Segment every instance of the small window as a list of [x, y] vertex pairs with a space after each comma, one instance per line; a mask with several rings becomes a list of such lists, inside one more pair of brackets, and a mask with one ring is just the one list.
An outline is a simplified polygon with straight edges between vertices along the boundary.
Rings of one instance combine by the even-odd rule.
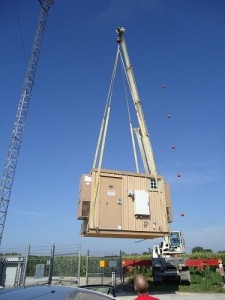
[[156, 181], [154, 178], [151, 178], [150, 181], [150, 190], [157, 190], [157, 186]]

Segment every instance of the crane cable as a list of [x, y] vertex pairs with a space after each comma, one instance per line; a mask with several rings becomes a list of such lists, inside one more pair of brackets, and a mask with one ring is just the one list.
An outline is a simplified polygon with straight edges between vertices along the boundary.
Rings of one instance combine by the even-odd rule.
[[[190, 189], [190, 185], [185, 184], [181, 179], [182, 186], [180, 188], [189, 200], [188, 202], [190, 206], [194, 206], [199, 213], [201, 215], [213, 221], [212, 215], [212, 211], [215, 211], [214, 215], [217, 215], [217, 220], [221, 220], [222, 226], [224, 225], [224, 214], [220, 207], [219, 199], [213, 190], [212, 185], [208, 184], [204, 184], [207, 178], [204, 169], [199, 168], [199, 160], [193, 154], [192, 147], [188, 144], [187, 144], [185, 139], [183, 139], [184, 133], [183, 128], [177, 132], [177, 127], [173, 122], [173, 111], [170, 110], [165, 110], [165, 115], [167, 112], [167, 117], [169, 121], [169, 127], [167, 124], [167, 130], [170, 126], [170, 132], [178, 134], [178, 138], [180, 142], [180, 145], [173, 144], [169, 138], [167, 142], [171, 149], [176, 153], [178, 161], [182, 162], [185, 155], [189, 160], [190, 170], [195, 170], [198, 175], [198, 181], [202, 181], [205, 186], [202, 188], [198, 188], [198, 194]], [[199, 200], [200, 199], [205, 197], [205, 203], [203, 206]], [[217, 231], [221, 231], [224, 236], [224, 231], [222, 227], [218, 227]], [[183, 178], [181, 169], [181, 174], [177, 174], [177, 177]], [[178, 210], [175, 205], [174, 211], [175, 209], [178, 214]], [[201, 219], [199, 218], [195, 218], [195, 222]], [[169, 134], [165, 135], [168, 139], [169, 135]], [[164, 131], [165, 129], [161, 130]], [[157, 124], [160, 125], [160, 123]]]
[[113, 88], [116, 73], [119, 54], [119, 46], [118, 46], [115, 60], [110, 84], [106, 102], [106, 104], [104, 112], [100, 130], [94, 158], [93, 167], [95, 169], [97, 165], [97, 173], [95, 180], [94, 190], [93, 197], [91, 200], [91, 204], [89, 217], [87, 226], [89, 229], [90, 225], [90, 221], [91, 222], [94, 215], [97, 198], [98, 191], [99, 187], [101, 171], [103, 156], [105, 145], [107, 131], [111, 108], [111, 104]]
[[[203, 213], [205, 208], [208, 207], [208, 210], [205, 210], [205, 214], [206, 212], [209, 219], [213, 218], [212, 217], [212, 211], [214, 210], [217, 215], [218, 219], [223, 220], [224, 220], [224, 215], [224, 213], [220, 210], [219, 205], [220, 205], [219, 200], [210, 184], [206, 184], [202, 191], [200, 189], [199, 192], [199, 199], [205, 193], [206, 196], [205, 199], [207, 205], [202, 206], [199, 201], [195, 200], [198, 199], [198, 195], [196, 193], [192, 194], [190, 190], [186, 188], [188, 187], [183, 186], [182, 190], [189, 196], [189, 199], [192, 199], [194, 203], [195, 207], [199, 206], [198, 207], [199, 211]], [[193, 168], [197, 171], [198, 175], [198, 180], [202, 180], [204, 182], [206, 177], [203, 170], [200, 169], [199, 166], [193, 158], [193, 154], [192, 156], [190, 150], [191, 149], [188, 144], [185, 144], [185, 142], [182, 138], [182, 135], [178, 132], [179, 137], [178, 137], [181, 143], [181, 147], [178, 147], [177, 150], [182, 150], [185, 149], [185, 152], [183, 154], [178, 151], [177, 151], [177, 155], [181, 154], [180, 155], [180, 158], [185, 155], [189, 157], [189, 161], [192, 165]], [[175, 132], [174, 124], [173, 124], [172, 120], [170, 120], [171, 132]], [[209, 200], [207, 197], [208, 196], [212, 199], [216, 199], [213, 201]], [[182, 159], [179, 160], [182, 161]], [[204, 193], [202, 193], [203, 190]]]
[[123, 82], [124, 86], [124, 90], [126, 99], [126, 102], [128, 114], [129, 124], [131, 137], [133, 150], [134, 157], [136, 169], [136, 172], [139, 173], [139, 168], [137, 156], [136, 146], [134, 138], [134, 131], [132, 123], [130, 109], [128, 99], [127, 91], [125, 82], [125, 78], [124, 73], [126, 74], [125, 69], [125, 67], [121, 52], [119, 50], [120, 59], [121, 63], [121, 67], [124, 72], [122, 72]]

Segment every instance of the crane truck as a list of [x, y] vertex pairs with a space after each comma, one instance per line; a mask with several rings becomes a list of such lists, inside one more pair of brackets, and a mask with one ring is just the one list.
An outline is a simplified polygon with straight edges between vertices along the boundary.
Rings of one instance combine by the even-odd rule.
[[[131, 95], [135, 109], [139, 127], [130, 131], [135, 133], [143, 164], [144, 169], [144, 173], [140, 173], [137, 160], [135, 158], [136, 167], [136, 173], [110, 170], [102, 170], [101, 165], [110, 110], [110, 101], [108, 101], [103, 119], [98, 141], [92, 172], [82, 175], [78, 206], [78, 219], [83, 221], [81, 228], [81, 236], [128, 238], [139, 238], [150, 239], [162, 237], [163, 241], [160, 244], [153, 247], [152, 273], [154, 282], [161, 282], [165, 280], [179, 280], [186, 283], [190, 283], [190, 273], [185, 264], [185, 259], [181, 255], [185, 253], [185, 244], [183, 234], [179, 231], [171, 231], [169, 225], [172, 221], [171, 206], [169, 192], [169, 186], [165, 181], [162, 176], [158, 175], [152, 148], [150, 140], [133, 70], [128, 53], [124, 36], [125, 29], [121, 27], [116, 28], [118, 50], [116, 58], [120, 55], [123, 64]], [[114, 76], [117, 63], [116, 59], [114, 67]], [[133, 155], [137, 158], [135, 151]], [[96, 168], [97, 160], [99, 166]]]
[[[178, 280], [183, 283], [190, 284], [190, 273], [189, 269], [185, 264], [185, 258], [180, 255], [185, 253], [185, 242], [183, 234], [179, 231], [170, 231], [168, 234], [164, 235], [163, 240], [159, 245], [154, 245], [153, 249], [152, 270], [154, 282], [161, 282], [165, 280]], [[139, 145], [142, 156], [143, 163], [145, 167], [145, 172], [153, 174], [156, 179], [157, 175], [157, 170], [149, 137], [143, 112], [141, 107], [141, 103], [139, 99], [137, 87], [132, 67], [130, 61], [124, 37], [125, 28], [120, 27], [116, 30], [118, 34], [117, 41], [120, 45], [124, 57], [129, 85], [134, 104], [136, 108], [137, 116], [140, 128], [136, 133], [139, 134], [138, 140], [142, 142]]]

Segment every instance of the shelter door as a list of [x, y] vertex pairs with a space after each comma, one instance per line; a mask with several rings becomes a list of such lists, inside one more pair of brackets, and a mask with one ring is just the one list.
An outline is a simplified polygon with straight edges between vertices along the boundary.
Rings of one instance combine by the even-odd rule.
[[122, 178], [108, 177], [101, 177], [100, 190], [100, 209], [99, 216], [100, 214], [99, 223], [99, 228], [104, 229], [112, 229], [121, 230], [122, 228], [122, 207], [123, 203], [122, 196]]

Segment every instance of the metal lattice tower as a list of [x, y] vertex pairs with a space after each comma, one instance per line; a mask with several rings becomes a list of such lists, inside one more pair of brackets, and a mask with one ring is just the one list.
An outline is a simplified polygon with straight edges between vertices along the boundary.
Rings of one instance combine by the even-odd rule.
[[25, 77], [21, 94], [14, 124], [6, 161], [1, 181], [0, 190], [0, 244], [1, 244], [8, 208], [10, 200], [11, 193], [14, 180], [19, 153], [27, 115], [33, 87], [35, 76], [40, 54], [40, 49], [46, 24], [49, 9], [53, 3], [53, 0], [39, 0], [41, 8], [34, 39]]

